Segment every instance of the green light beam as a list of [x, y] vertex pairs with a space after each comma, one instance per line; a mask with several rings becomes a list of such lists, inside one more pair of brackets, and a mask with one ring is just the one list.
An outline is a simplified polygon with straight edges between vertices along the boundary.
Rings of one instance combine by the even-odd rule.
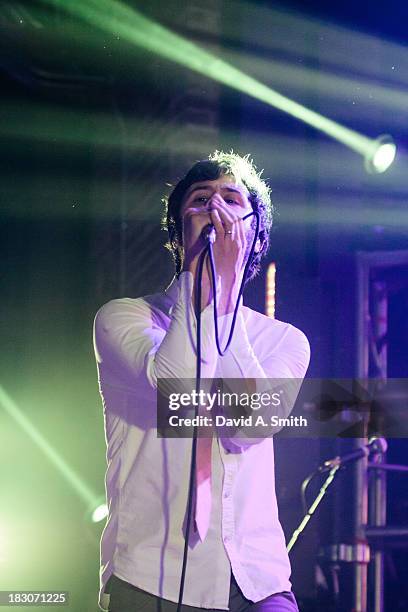
[[44, 454], [85, 503], [90, 508], [95, 506], [100, 499], [84, 481], [67, 463], [59, 454], [56, 450], [23, 413], [14, 401], [0, 384], [0, 403], [6, 411]]
[[393, 230], [405, 231], [408, 226], [408, 210], [404, 209], [392, 209], [392, 215], [390, 208], [384, 206], [382, 201], [382, 208], [367, 207], [361, 204], [361, 200], [357, 199], [355, 200], [348, 198], [334, 200], [330, 197], [330, 206], [326, 207], [322, 207], [316, 210], [306, 205], [292, 205], [282, 206], [279, 211], [281, 224], [301, 225], [308, 224], [314, 225], [317, 223], [339, 227], [371, 226], [378, 226]]
[[270, 78], [282, 85], [288, 85], [300, 92], [317, 92], [321, 98], [332, 99], [348, 108], [352, 99], [358, 101], [356, 105], [349, 109], [355, 117], [357, 111], [363, 112], [362, 102], [366, 100], [370, 107], [380, 107], [389, 111], [389, 119], [394, 120], [393, 111], [405, 111], [408, 105], [408, 95], [406, 87], [379, 84], [377, 79], [357, 75], [343, 76], [332, 72], [332, 68], [314, 68], [296, 65], [292, 62], [281, 60], [274, 60], [269, 57], [261, 56], [259, 52], [244, 52], [235, 49], [228, 51], [229, 62], [235, 63], [238, 59], [242, 70], [256, 70], [256, 78], [267, 82]]
[[[365, 75], [374, 81], [381, 80], [401, 86], [406, 86], [407, 80], [408, 59], [405, 45], [386, 38], [342, 26], [337, 23], [313, 17], [302, 12], [286, 8], [272, 7], [272, 1], [266, 6], [248, 1], [237, 0], [236, 5], [238, 13], [246, 15], [255, 36], [254, 40], [270, 54], [279, 55], [283, 53], [297, 63], [300, 55], [304, 58], [313, 62], [317, 60], [321, 66], [340, 71], [349, 70], [354, 74]], [[239, 31], [233, 22], [224, 24], [228, 37], [237, 40]], [[297, 34], [285, 37], [287, 31]], [[366, 61], [374, 56], [378, 61]], [[296, 45], [293, 44], [295, 37]]]
[[[4, 137], [37, 142], [46, 142], [71, 145], [89, 145], [105, 147], [123, 147], [125, 141], [127, 147], [149, 151], [158, 151], [163, 145], [163, 139], [172, 135], [172, 127], [167, 123], [155, 120], [139, 121], [126, 116], [126, 135], [118, 127], [118, 120], [112, 113], [71, 111], [67, 109], [61, 110], [56, 107], [30, 104], [23, 104], [17, 100], [12, 104], [2, 104], [2, 116], [0, 122], [0, 135]], [[156, 139], [152, 139], [151, 133], [157, 134]]]
[[368, 168], [384, 172], [384, 168], [379, 169], [371, 162], [383, 142], [365, 136], [309, 109], [272, 89], [228, 63], [139, 13], [117, 0], [42, 0], [78, 17], [91, 25], [109, 33], [120, 36], [129, 42], [177, 63], [255, 98], [280, 110], [309, 125], [344, 144], [364, 157]]

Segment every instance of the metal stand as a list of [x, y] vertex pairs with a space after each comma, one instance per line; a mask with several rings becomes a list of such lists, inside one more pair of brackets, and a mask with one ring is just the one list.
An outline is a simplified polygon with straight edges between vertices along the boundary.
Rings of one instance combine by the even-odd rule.
[[[347, 603], [345, 609], [355, 612], [384, 612], [384, 548], [392, 546], [408, 546], [408, 528], [387, 526], [386, 506], [387, 502], [387, 471], [396, 471], [408, 474], [408, 466], [388, 465], [385, 452], [379, 452], [371, 463], [366, 456], [352, 466], [352, 544], [338, 543], [320, 548], [319, 556], [331, 572], [338, 574], [341, 562], [352, 566], [352, 578], [351, 593], [346, 595]], [[380, 389], [387, 383], [387, 339], [388, 295], [390, 287], [387, 274], [395, 267], [408, 269], [408, 251], [359, 253], [357, 259], [356, 350], [357, 359], [356, 374], [359, 383], [367, 387], [374, 383]], [[367, 413], [367, 419], [362, 425], [360, 438], [353, 440], [353, 450], [367, 445], [368, 425], [371, 429], [370, 435], [382, 436], [380, 416]], [[339, 604], [339, 591], [337, 586], [333, 591], [336, 610]], [[298, 538], [291, 538], [290, 549]], [[300, 526], [311, 518], [306, 516]], [[372, 431], [374, 422], [376, 431]]]
[[[385, 381], [387, 377], [387, 285], [378, 271], [397, 266], [408, 266], [408, 251], [359, 253], [357, 257], [357, 285], [358, 293], [356, 313], [357, 343], [357, 378], [369, 381], [370, 377]], [[359, 462], [354, 466], [354, 510], [353, 535], [355, 544], [363, 542], [367, 545], [367, 538], [373, 529], [383, 528], [386, 533], [386, 470], [380, 468], [386, 459], [384, 455], [377, 455], [377, 461], [369, 466], [367, 460]], [[382, 550], [375, 550], [367, 573], [368, 560], [363, 563], [358, 561], [354, 562], [353, 581], [353, 612], [367, 612], [368, 594], [368, 580], [370, 585], [370, 591], [373, 595], [369, 605], [370, 612], [384, 612], [384, 555]], [[359, 446], [366, 443], [365, 438], [354, 442]], [[374, 468], [368, 478], [368, 467]]]
[[[408, 547], [408, 527], [387, 526], [386, 519], [387, 487], [386, 472], [393, 471], [408, 474], [408, 466], [387, 464], [384, 448], [378, 450], [374, 460], [369, 461], [367, 455], [352, 465], [353, 479], [351, 506], [352, 510], [352, 544], [338, 543], [320, 548], [319, 559], [324, 562], [330, 576], [334, 608], [355, 612], [384, 612], [384, 549], [390, 547]], [[356, 377], [359, 385], [368, 386], [374, 383], [380, 391], [387, 383], [387, 343], [388, 277], [384, 274], [395, 267], [408, 269], [408, 251], [358, 253], [357, 266], [357, 279], [358, 295], [356, 309], [356, 348], [357, 358]], [[338, 467], [334, 464], [316, 499], [307, 511], [299, 526], [293, 534], [287, 548], [291, 550], [313, 515], [337, 472]], [[381, 415], [368, 413], [366, 420], [362, 425], [360, 438], [353, 440], [353, 451], [368, 444], [368, 433], [382, 438]], [[351, 595], [347, 591], [345, 608], [340, 599], [341, 590], [338, 581], [341, 563], [347, 563], [352, 568], [352, 584]], [[408, 403], [408, 395], [403, 388], [397, 399]], [[312, 475], [305, 479], [310, 482]], [[388, 392], [385, 387], [384, 398]], [[374, 422], [376, 431], [372, 431]]]
[[316, 498], [312, 504], [307, 511], [298, 528], [294, 531], [290, 540], [287, 546], [288, 554], [295, 544], [297, 540], [305, 528], [314, 513], [322, 500], [328, 488], [333, 481], [336, 474], [340, 467], [340, 464], [334, 466], [330, 469], [329, 474], [322, 486]]

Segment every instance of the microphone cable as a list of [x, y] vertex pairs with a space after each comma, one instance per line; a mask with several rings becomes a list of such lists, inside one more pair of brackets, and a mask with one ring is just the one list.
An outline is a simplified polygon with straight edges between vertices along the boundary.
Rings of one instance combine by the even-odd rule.
[[[230, 331], [225, 348], [221, 350], [218, 327], [216, 295], [216, 268], [213, 253], [213, 245], [210, 240], [200, 255], [197, 270], [197, 288], [195, 310], [197, 325], [196, 375], [195, 385], [197, 394], [200, 390], [201, 372], [201, 313], [202, 279], [205, 256], [209, 256], [213, 297], [214, 328], [217, 351], [221, 357], [225, 354], [232, 340], [240, 301], [254, 253], [259, 234], [260, 216], [257, 211], [253, 211], [242, 218], [244, 220], [254, 215], [256, 222], [255, 233], [248, 258], [245, 266], [241, 283], [234, 310]], [[180, 582], [177, 612], [182, 612], [182, 604], [187, 564], [189, 538], [191, 526], [193, 499], [195, 480], [197, 447], [198, 425], [196, 424], [193, 429], [188, 495], [186, 533]], [[194, 417], [198, 417], [198, 402], [196, 403]]]

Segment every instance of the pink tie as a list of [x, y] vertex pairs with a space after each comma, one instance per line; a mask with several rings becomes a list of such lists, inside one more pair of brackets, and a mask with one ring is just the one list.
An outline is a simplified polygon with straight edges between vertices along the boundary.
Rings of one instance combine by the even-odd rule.
[[203, 542], [207, 534], [210, 522], [211, 508], [212, 501], [211, 498], [211, 469], [212, 437], [200, 437], [200, 427], [197, 442], [196, 467], [196, 496], [195, 519], [195, 526], [201, 541]]

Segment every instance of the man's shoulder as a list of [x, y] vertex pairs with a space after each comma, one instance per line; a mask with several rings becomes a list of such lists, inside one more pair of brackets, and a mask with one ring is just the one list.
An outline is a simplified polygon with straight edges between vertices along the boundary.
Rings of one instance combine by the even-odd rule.
[[273, 318], [246, 306], [243, 306], [243, 311], [246, 322], [258, 328], [261, 328], [266, 330], [270, 330], [282, 333], [304, 334], [301, 330], [290, 323]]
[[272, 336], [275, 342], [283, 340], [298, 343], [309, 344], [306, 336], [304, 332], [290, 323], [273, 318], [245, 306], [243, 308], [243, 312], [249, 332], [256, 336], [266, 334], [270, 339]]
[[143, 296], [136, 298], [124, 297], [111, 299], [100, 307], [96, 314], [96, 317], [101, 318], [120, 312], [132, 311], [136, 311], [141, 308], [145, 308], [149, 304], [148, 300], [150, 296]]
[[161, 310], [166, 302], [166, 297], [163, 291], [156, 293], [134, 298], [127, 297], [111, 299], [100, 307], [95, 316], [95, 322], [99, 323], [120, 317], [132, 317], [145, 314], [147, 315], [154, 310]]

